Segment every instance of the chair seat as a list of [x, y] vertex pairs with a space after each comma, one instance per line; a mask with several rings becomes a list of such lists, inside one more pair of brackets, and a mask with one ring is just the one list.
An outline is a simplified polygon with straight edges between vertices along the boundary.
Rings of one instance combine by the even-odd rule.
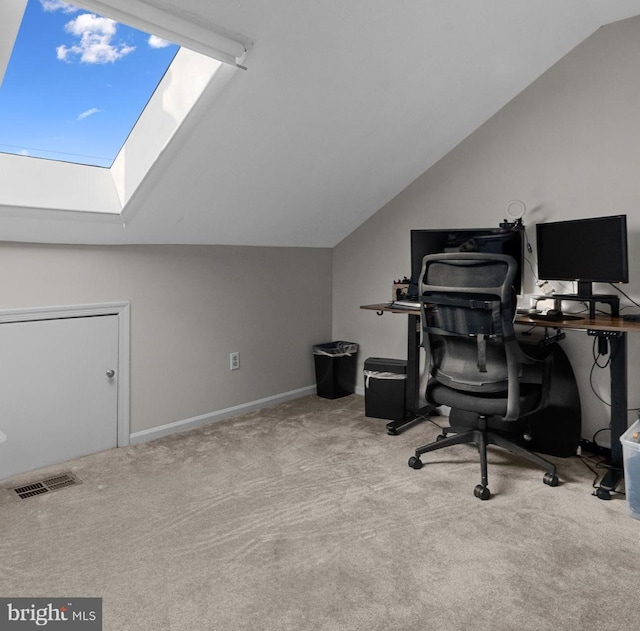
[[[475, 393], [469, 393], [454, 389], [433, 381], [429, 385], [427, 391], [427, 401], [436, 401], [438, 405], [444, 405], [485, 416], [503, 416], [507, 413], [507, 392], [482, 395]], [[520, 410], [523, 415], [537, 406], [540, 399], [540, 387], [532, 384], [521, 384], [520, 391]]]

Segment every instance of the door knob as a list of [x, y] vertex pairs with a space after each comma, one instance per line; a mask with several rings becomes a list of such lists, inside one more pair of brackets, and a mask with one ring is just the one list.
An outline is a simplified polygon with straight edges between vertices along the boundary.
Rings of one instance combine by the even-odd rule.
[[112, 379], [115, 375], [115, 370], [111, 369], [110, 369], [106, 371], [106, 376], [110, 379]]

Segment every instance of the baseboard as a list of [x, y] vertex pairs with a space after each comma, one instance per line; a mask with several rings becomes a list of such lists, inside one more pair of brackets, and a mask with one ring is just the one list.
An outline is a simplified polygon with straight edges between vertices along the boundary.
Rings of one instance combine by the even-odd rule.
[[316, 386], [315, 385], [268, 397], [247, 403], [206, 414], [174, 422], [149, 429], [130, 434], [130, 444], [132, 445], [146, 442], [178, 432], [184, 431], [230, 418], [253, 411], [312, 394], [316, 394]]

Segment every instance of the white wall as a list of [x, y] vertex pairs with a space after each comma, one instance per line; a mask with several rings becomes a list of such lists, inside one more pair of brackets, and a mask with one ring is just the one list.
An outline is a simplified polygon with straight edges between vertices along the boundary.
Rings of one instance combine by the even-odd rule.
[[[335, 338], [351, 339], [361, 343], [360, 363], [369, 356], [404, 357], [406, 346], [406, 323], [403, 316], [389, 315], [378, 317], [372, 312], [359, 310], [359, 305], [389, 300], [392, 280], [409, 273], [409, 231], [415, 228], [476, 227], [496, 226], [504, 217], [505, 204], [513, 198], [525, 201], [527, 233], [535, 248], [535, 222], [624, 213], [628, 215], [631, 282], [623, 288], [636, 300], [640, 300], [640, 186], [640, 72], [640, 19], [635, 18], [604, 27], [580, 45], [334, 249], [333, 325]], [[588, 377], [592, 363], [592, 338], [575, 331], [562, 343], [572, 362], [579, 383], [583, 415], [583, 436], [590, 438], [595, 431], [608, 425], [609, 409], [592, 393]], [[640, 380], [640, 336], [629, 335], [629, 406], [640, 407], [640, 394], [635, 386]], [[595, 388], [604, 399], [609, 399], [608, 370], [595, 370]], [[527, 269], [525, 288], [529, 293], [534, 289], [531, 271]], [[606, 285], [594, 288], [607, 293], [615, 293]], [[609, 441], [604, 433], [602, 443]]]
[[[134, 433], [313, 386], [315, 379], [311, 345], [331, 339], [331, 250], [323, 249], [210, 246], [75, 246], [0, 243], [0, 309], [129, 301], [131, 305], [131, 429]], [[240, 351], [241, 369], [229, 372], [229, 352]]]

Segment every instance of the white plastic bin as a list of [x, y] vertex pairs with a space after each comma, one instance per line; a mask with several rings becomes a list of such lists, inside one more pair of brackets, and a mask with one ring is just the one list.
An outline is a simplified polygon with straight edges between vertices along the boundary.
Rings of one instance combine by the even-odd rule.
[[624, 469], [626, 497], [629, 513], [633, 517], [640, 520], [640, 419], [634, 422], [620, 438], [623, 448]]

